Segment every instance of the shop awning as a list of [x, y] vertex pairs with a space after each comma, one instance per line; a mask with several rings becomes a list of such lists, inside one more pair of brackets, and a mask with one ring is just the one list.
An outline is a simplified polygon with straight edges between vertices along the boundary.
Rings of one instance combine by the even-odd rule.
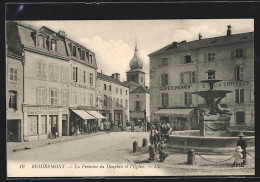
[[86, 120], [91, 119], [97, 119], [91, 115], [83, 110], [72, 110], [73, 112], [77, 114], [77, 115], [83, 119], [88, 119]]
[[178, 118], [178, 116], [181, 117], [185, 117], [189, 115], [193, 110], [193, 108], [184, 108], [180, 109], [161, 109], [153, 113], [156, 114], [171, 115], [176, 115]]
[[99, 113], [95, 111], [87, 111], [88, 113], [98, 119], [106, 119], [106, 117], [105, 117]]

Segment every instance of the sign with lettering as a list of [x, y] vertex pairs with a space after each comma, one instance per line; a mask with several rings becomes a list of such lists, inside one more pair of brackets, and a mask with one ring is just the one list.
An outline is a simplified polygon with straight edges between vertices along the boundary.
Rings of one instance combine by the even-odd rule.
[[[250, 84], [250, 82], [248, 81], [239, 81], [237, 82], [222, 82], [216, 83], [215, 82], [214, 87], [223, 87], [221, 86], [227, 87], [234, 86], [232, 87], [239, 86], [249, 86]], [[210, 86], [207, 84], [203, 84], [203, 88], [206, 88]]]
[[180, 85], [176, 86], [162, 86], [161, 85], [160, 90], [177, 90], [186, 89], [190, 89], [191, 85]]

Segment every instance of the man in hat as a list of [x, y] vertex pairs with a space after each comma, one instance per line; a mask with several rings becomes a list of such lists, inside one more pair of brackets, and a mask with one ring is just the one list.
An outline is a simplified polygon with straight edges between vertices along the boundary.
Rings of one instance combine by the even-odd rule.
[[150, 141], [151, 145], [154, 145], [154, 149], [157, 150], [158, 135], [158, 131], [156, 129], [154, 125], [153, 124], [150, 132]]
[[240, 146], [243, 151], [242, 150], [243, 158], [243, 165], [247, 164], [246, 163], [247, 158], [246, 151], [247, 143], [243, 137], [246, 135], [243, 135], [242, 131], [241, 134], [240, 132], [238, 136], [239, 138], [237, 141], [237, 146]]

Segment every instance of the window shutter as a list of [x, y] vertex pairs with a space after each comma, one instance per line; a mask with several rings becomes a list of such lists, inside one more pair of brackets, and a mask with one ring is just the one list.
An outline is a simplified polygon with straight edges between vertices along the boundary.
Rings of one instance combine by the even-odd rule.
[[164, 74], [165, 76], [165, 85], [168, 85], [168, 74]]
[[78, 82], [78, 67], [76, 67], [76, 82]]
[[46, 77], [46, 63], [43, 63], [42, 66], [42, 75], [45, 79]]
[[161, 85], [164, 86], [164, 74], [161, 74]]
[[232, 49], [231, 52], [231, 58], [232, 60], [235, 59], [235, 49]]
[[240, 103], [244, 103], [244, 89], [240, 89]]
[[243, 80], [244, 72], [243, 73], [243, 68], [244, 67], [240, 66], [240, 80]]
[[204, 56], [204, 62], [208, 62], [208, 53], [205, 53]]
[[183, 83], [184, 81], [184, 75], [182, 71], [180, 74], [180, 82]]
[[189, 83], [193, 82], [192, 81], [192, 74], [193, 73], [189, 72]]
[[16, 109], [19, 110], [20, 108], [19, 95], [17, 91], [16, 93]]
[[235, 75], [235, 80], [238, 80], [237, 75], [238, 67], [236, 65], [234, 73]]

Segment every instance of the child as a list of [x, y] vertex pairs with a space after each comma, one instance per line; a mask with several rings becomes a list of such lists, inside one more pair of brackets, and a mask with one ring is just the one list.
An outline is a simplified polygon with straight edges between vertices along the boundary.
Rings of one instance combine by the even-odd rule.
[[235, 149], [236, 153], [235, 151], [234, 160], [233, 167], [243, 167], [243, 154], [241, 152], [243, 151], [240, 146], [237, 146]]
[[166, 151], [166, 146], [165, 141], [167, 140], [163, 139], [162, 139], [158, 147], [159, 149], [159, 156], [160, 162], [163, 162], [164, 161], [166, 157], [170, 156], [169, 155]]

